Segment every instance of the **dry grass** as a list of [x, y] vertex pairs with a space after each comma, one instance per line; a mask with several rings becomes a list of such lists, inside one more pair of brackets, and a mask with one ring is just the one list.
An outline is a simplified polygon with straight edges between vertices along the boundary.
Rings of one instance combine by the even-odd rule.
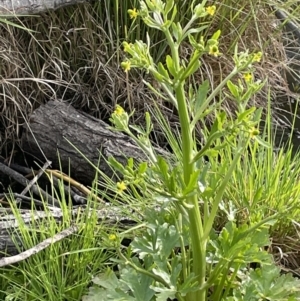
[[[0, 94], [0, 153], [8, 155], [20, 137], [22, 124], [27, 120], [33, 109], [51, 99], [55, 99], [65, 101], [98, 117], [107, 120], [108, 115], [117, 103], [130, 109], [135, 108], [135, 123], [142, 123], [142, 114], [154, 100], [158, 101], [171, 122], [177, 123], [176, 113], [172, 107], [161, 100], [145, 87], [142, 81], [144, 74], [133, 72], [128, 79], [120, 68], [119, 62], [122, 58], [122, 53], [118, 47], [117, 39], [123, 37], [117, 37], [110, 23], [111, 19], [103, 20], [98, 2], [94, 4], [81, 4], [77, 6], [59, 9], [57, 12], [47, 13], [39, 17], [23, 18], [21, 24], [35, 31], [30, 33], [20, 29], [1, 25], [0, 30], [0, 73], [2, 88]], [[195, 76], [195, 82], [200, 82], [205, 78], [209, 79], [213, 88], [232, 70], [232, 45], [238, 41], [241, 50], [246, 49], [252, 51], [263, 50], [265, 56], [256, 71], [255, 77], [262, 79], [268, 78], [268, 82], [264, 90], [251, 101], [253, 105], [266, 107], [266, 93], [271, 86], [275, 107], [281, 108], [279, 94], [286, 95], [290, 93], [283, 75], [283, 71], [287, 61], [280, 32], [273, 24], [278, 23], [268, 7], [255, 7], [257, 13], [255, 20], [251, 16], [251, 5], [236, 8], [235, 13], [225, 18], [221, 10], [211, 25], [209, 35], [217, 28], [222, 27], [221, 51], [225, 54], [220, 58], [203, 57], [202, 68]], [[231, 101], [224, 101], [224, 109], [230, 113], [234, 112], [235, 104]], [[189, 47], [183, 47], [182, 52], [184, 57], [189, 56]], [[229, 9], [220, 5], [220, 10]]]

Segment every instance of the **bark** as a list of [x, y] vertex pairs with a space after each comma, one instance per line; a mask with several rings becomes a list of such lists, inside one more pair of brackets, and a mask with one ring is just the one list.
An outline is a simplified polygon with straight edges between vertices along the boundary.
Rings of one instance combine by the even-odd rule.
[[[123, 164], [127, 164], [127, 159], [131, 157], [138, 160], [147, 160], [146, 156], [133, 142], [129, 137], [117, 132], [111, 131], [108, 125], [102, 121], [85, 114], [77, 111], [71, 106], [65, 103], [56, 101], [50, 101], [46, 104], [41, 106], [33, 112], [29, 120], [29, 127], [25, 125], [25, 130], [22, 136], [22, 146], [23, 150], [44, 162], [47, 160], [52, 162], [52, 167], [56, 169], [60, 169], [67, 174], [81, 183], [90, 185], [94, 179], [96, 170], [89, 162], [95, 165], [109, 177], [113, 177], [113, 172], [106, 161], [111, 155], [118, 161]], [[163, 151], [158, 150], [162, 155]]]
[[0, 0], [0, 15], [28, 15], [37, 14], [51, 10], [54, 10], [64, 6], [72, 5], [87, 2], [83, 0], [55, 0], [57, 1], [49, 0]]

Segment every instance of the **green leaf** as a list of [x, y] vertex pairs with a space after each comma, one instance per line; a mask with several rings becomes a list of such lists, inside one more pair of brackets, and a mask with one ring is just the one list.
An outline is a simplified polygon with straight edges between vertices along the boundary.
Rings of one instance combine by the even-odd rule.
[[154, 300], [158, 301], [175, 300], [176, 298], [176, 289], [174, 288], [169, 289], [167, 288], [157, 288], [159, 287], [155, 288], [157, 292], [155, 296], [157, 298]]
[[176, 24], [174, 23], [172, 23], [171, 27], [172, 25], [172, 32], [174, 37], [178, 42], [179, 38], [179, 32]]
[[[11, 22], [9, 21], [5, 18], [0, 18], [0, 22], [5, 24], [10, 25], [25, 31], [32, 32], [37, 32], [35, 31], [30, 29], [19, 25], [16, 23]], [[27, 15], [22, 15], [22, 17], [24, 17]], [[8, 15], [6, 16], [10, 17], [12, 16]], [[32, 17], [35, 15], [30, 16]], [[4, 16], [6, 15], [1, 15]], [[17, 15], [16, 16], [17, 18]]]
[[249, 226], [245, 225], [238, 227], [234, 221], [229, 221], [222, 230], [220, 234], [217, 243], [214, 247], [218, 246], [214, 254], [221, 259], [225, 258], [227, 262], [249, 263], [254, 262], [258, 262], [265, 263], [269, 261], [269, 254], [260, 249], [271, 244], [270, 243], [267, 227], [261, 227], [252, 231], [253, 232], [248, 231]]
[[164, 11], [166, 15], [171, 11], [174, 5], [174, 0], [167, 0], [166, 2]]
[[231, 93], [236, 99], [237, 100], [239, 100], [240, 96], [239, 94], [239, 90], [238, 86], [234, 85], [236, 84], [233, 84], [231, 80], [228, 80], [227, 82], [227, 86]]
[[168, 187], [169, 191], [171, 194], [175, 192], [176, 192], [177, 184], [177, 180], [176, 182], [177, 176], [175, 169], [176, 168], [174, 168], [169, 178], [169, 184], [168, 186], [166, 185]]
[[83, 301], [96, 301], [100, 300], [119, 301], [136, 301], [136, 299], [132, 297], [127, 293], [128, 289], [125, 288], [128, 287], [120, 282], [120, 281], [110, 269], [106, 269], [108, 270], [104, 273], [97, 276], [93, 279], [94, 285], [90, 287], [87, 295], [83, 297]]
[[[183, 71], [181, 78], [180, 76], [181, 80], [184, 80], [188, 78], [189, 77], [198, 70], [199, 70], [200, 66], [200, 62], [201, 61], [197, 60], [192, 64], [194, 65], [190, 65], [191, 63], [191, 61], [187, 68]], [[195, 55], [197, 55], [196, 53]]]
[[100, 274], [92, 280], [94, 283], [106, 289], [113, 290], [117, 288], [118, 286], [118, 279], [113, 271], [109, 268], [108, 268], [104, 274]]
[[133, 158], [128, 158], [127, 162], [127, 166], [126, 167], [130, 169], [132, 171], [134, 167], [134, 162]]
[[221, 32], [221, 30], [217, 30], [219, 31], [216, 31], [213, 35], [211, 39], [214, 40], [218, 41], [217, 40], [219, 39]]
[[242, 94], [241, 101], [243, 102], [247, 102], [255, 93], [253, 90], [253, 88], [248, 88], [248, 89], [244, 94], [243, 96]]
[[195, 39], [192, 35], [188, 35], [189, 42], [194, 49], [197, 49], [198, 45], [198, 44]]
[[136, 301], [151, 301], [154, 295], [156, 293], [150, 288], [153, 281], [153, 279], [152, 278], [148, 276], [138, 272], [132, 268], [123, 268], [121, 274], [121, 279], [120, 281], [124, 282], [130, 289], [135, 298]]
[[159, 292], [155, 295], [156, 299], [154, 300], [158, 301], [175, 300], [176, 295], [176, 289], [174, 288], [171, 289], [165, 288], [161, 289], [157, 289], [158, 291]]
[[122, 172], [120, 173], [124, 174], [125, 170], [124, 166], [120, 163], [113, 157], [112, 156], [108, 158], [108, 161], [111, 166], [117, 171]]
[[195, 103], [194, 109], [194, 113], [196, 116], [196, 113], [206, 110], [207, 104], [205, 101], [207, 99], [207, 95], [209, 88], [209, 81], [207, 80], [205, 80], [199, 87], [197, 91]]
[[133, 125], [130, 125], [128, 126], [139, 134], [141, 135], [145, 135], [145, 133], [143, 129], [141, 127]]
[[[280, 268], [274, 265], [266, 265], [259, 269], [250, 272], [250, 279], [245, 284], [245, 295], [248, 296], [255, 292], [257, 296], [263, 296], [265, 300], [279, 301], [288, 300], [299, 300], [300, 294], [300, 283], [299, 279], [294, 278], [291, 274], [286, 274], [280, 275]], [[292, 297], [297, 298], [293, 299]]]
[[152, 132], [152, 127], [153, 127], [151, 122], [151, 118], [149, 112], [146, 112], [145, 115], [146, 126], [146, 130], [147, 134], [150, 134], [151, 130]]
[[165, 259], [168, 258], [175, 247], [178, 246], [179, 235], [175, 227], [166, 223], [160, 224], [149, 224], [147, 231], [142, 237], [137, 237], [131, 242], [132, 251], [138, 253], [139, 257], [142, 259], [149, 255], [150, 255], [159, 262], [164, 262], [165, 264]]
[[[190, 29], [184, 33], [183, 37], [182, 35], [182, 40], [183, 40], [188, 36], [190, 40], [190, 37], [192, 37], [192, 34], [198, 33], [203, 31], [209, 27], [206, 25], [203, 26], [199, 27]], [[198, 45], [198, 42], [197, 44], [194, 38], [195, 44]], [[197, 50], [197, 46], [195, 47]], [[194, 45], [192, 44], [191, 44], [192, 46]]]
[[172, 15], [170, 21], [171, 24], [174, 23], [175, 17], [176, 19], [177, 11], [177, 6], [175, 5], [173, 9]]
[[172, 57], [169, 55], [166, 56], [166, 61], [167, 67], [170, 73], [173, 77], [176, 77], [177, 75], [177, 71], [176, 71]]
[[147, 162], [143, 162], [139, 164], [138, 173], [139, 175], [143, 175], [147, 170], [148, 166]]
[[256, 204], [261, 200], [263, 193], [263, 187], [258, 187], [258, 188], [253, 198], [253, 203]]
[[167, 182], [168, 182], [170, 176], [169, 175], [169, 166], [165, 159], [160, 156], [158, 156], [157, 159], [157, 165], [162, 176], [163, 176], [163, 180]]
[[223, 125], [226, 117], [226, 113], [225, 112], [221, 112], [217, 114], [214, 122], [210, 131], [210, 136], [215, 133], [221, 131], [222, 131]]
[[263, 108], [257, 108], [254, 114], [253, 119], [254, 122], [259, 122], [261, 120], [261, 116], [262, 114]]
[[169, 75], [168, 71], [167, 71], [161, 62], [159, 62], [157, 68], [158, 68], [158, 72], [166, 78], [168, 79], [170, 78]]
[[177, 25], [178, 35], [178, 41], [179, 43], [182, 39], [182, 35], [183, 31], [180, 23], [178, 21]]
[[184, 296], [189, 293], [192, 292], [199, 290], [199, 283], [197, 277], [195, 277], [194, 273], [190, 273], [184, 282], [179, 284], [178, 291], [182, 294], [180, 295]]
[[259, 136], [255, 136], [255, 138], [254, 138], [258, 143], [264, 147], [269, 148], [271, 148], [271, 145], [265, 141], [260, 137]]
[[192, 160], [193, 163], [198, 161], [201, 157], [205, 155], [208, 150], [211, 151], [210, 148], [213, 142], [218, 139], [225, 135], [223, 131], [217, 131], [211, 134], [210, 134], [204, 146], [195, 156]]
[[91, 286], [89, 289], [88, 294], [84, 296], [83, 295], [82, 301], [91, 301], [108, 300], [112, 300], [107, 298], [107, 291], [104, 289], [97, 286]]
[[256, 109], [257, 108], [253, 107], [251, 108], [250, 108], [238, 114], [237, 118], [238, 122], [248, 119], [246, 118], [253, 113], [253, 111], [254, 113]]
[[185, 188], [183, 192], [182, 191], [183, 196], [185, 196], [196, 189], [197, 189], [198, 185], [198, 181], [200, 172], [200, 170], [196, 170], [191, 174], [189, 183], [188, 184]]

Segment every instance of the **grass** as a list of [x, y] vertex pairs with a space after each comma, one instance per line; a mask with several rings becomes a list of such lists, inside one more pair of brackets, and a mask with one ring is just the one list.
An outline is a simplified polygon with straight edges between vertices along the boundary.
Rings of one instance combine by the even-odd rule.
[[[83, 211], [81, 217], [76, 222], [80, 229], [78, 233], [55, 244], [43, 251], [16, 265], [0, 269], [0, 300], [81, 300], [91, 282], [92, 276], [106, 269], [111, 263], [109, 259], [116, 256], [115, 251], [108, 238], [109, 234], [121, 231], [110, 226], [98, 224], [95, 216], [87, 217], [87, 211]], [[294, 251], [298, 240], [291, 221], [299, 221], [300, 213], [298, 208], [300, 189], [300, 185], [290, 180], [299, 177], [300, 170], [299, 161], [299, 155], [291, 156], [291, 150], [277, 154], [271, 149], [264, 149], [260, 146], [254, 144], [250, 157], [246, 156], [240, 161], [227, 187], [224, 198], [225, 204], [229, 205], [231, 200], [238, 210], [241, 223], [248, 221], [254, 222], [280, 211], [282, 219], [277, 222], [271, 231], [275, 256], [277, 254], [275, 246], [288, 241], [292, 235], [295, 239], [286, 244], [286, 248], [281, 248], [283, 254], [288, 253], [292, 256], [289, 244]], [[21, 227], [20, 236], [25, 242], [25, 247], [28, 248], [53, 235], [72, 224], [69, 208], [64, 205], [64, 222], [59, 225], [50, 217], [38, 226]], [[154, 202], [151, 198], [153, 193], [149, 190], [144, 192], [138, 199], [136, 195], [129, 194], [123, 195], [122, 202], [134, 208], [139, 208], [140, 214]], [[98, 191], [100, 197], [105, 197], [114, 204], [118, 204], [113, 192], [115, 185], [109, 178], [103, 179], [101, 184], [107, 187], [107, 191]], [[233, 149], [227, 148], [222, 155], [222, 160], [231, 160]], [[211, 162], [211, 173], [218, 172], [218, 162]], [[222, 227], [225, 217], [217, 219], [216, 229]], [[128, 236], [129, 238], [138, 234], [138, 229]], [[127, 212], [128, 216], [133, 219], [137, 217]], [[164, 130], [171, 133], [165, 124]], [[18, 211], [15, 207], [15, 214], [18, 219]], [[176, 137], [169, 136], [170, 140]], [[89, 204], [94, 204], [91, 199]], [[61, 199], [63, 205], [65, 200]]]
[[[80, 229], [78, 233], [55, 244], [45, 250], [14, 266], [0, 269], [0, 300], [31, 300], [42, 301], [59, 300], [80, 300], [87, 291], [93, 276], [103, 271], [112, 264], [109, 259], [116, 256], [115, 250], [108, 238], [109, 234], [124, 230], [105, 225], [98, 224], [95, 216], [88, 216], [87, 211], [83, 211], [81, 217], [76, 222]], [[278, 257], [278, 246], [283, 254], [289, 254], [290, 258], [289, 264], [296, 263], [296, 251], [298, 238], [292, 221], [299, 221], [300, 213], [298, 207], [298, 201], [300, 193], [300, 184], [290, 180], [300, 177], [299, 155], [292, 156], [292, 150], [276, 153], [273, 148], [265, 149], [255, 144], [251, 148], [250, 155], [242, 158], [239, 162], [227, 187], [224, 198], [225, 207], [233, 203], [238, 211], [239, 222], [255, 222], [280, 211], [282, 217], [273, 227], [271, 231], [274, 256]], [[21, 226], [19, 235], [25, 243], [26, 248], [31, 247], [64, 229], [73, 223], [70, 214], [70, 207], [63, 205], [64, 222], [60, 224], [50, 217], [42, 223], [33, 223], [31, 227]], [[116, 193], [115, 182], [101, 174], [101, 187], [106, 186], [106, 190], [96, 190], [100, 197], [105, 198], [117, 207], [120, 201], [135, 209], [141, 214], [148, 208], [154, 205], [151, 190], [145, 191], [141, 194], [129, 192], [120, 199]], [[158, 122], [162, 125], [162, 130], [174, 146], [178, 143], [169, 126], [168, 121], [158, 118]], [[230, 162], [234, 148], [226, 148], [221, 155], [222, 159]], [[210, 161], [212, 173], [218, 173], [220, 164], [218, 160]], [[221, 228], [226, 217], [221, 215], [217, 220], [215, 228]], [[128, 239], [139, 234], [138, 229], [129, 234]], [[134, 216], [126, 211], [127, 216], [136, 220], [136, 212]], [[278, 260], [278, 264], [285, 264], [282, 255]], [[19, 212], [12, 202], [16, 217], [18, 218]], [[61, 196], [61, 203], [65, 204], [66, 200]], [[95, 205], [92, 200], [88, 200], [90, 205]], [[281, 246], [285, 243], [286, 247]]]
[[[166, 119], [157, 119], [155, 127], [156, 131], [154, 140], [173, 144], [173, 149], [181, 149], [176, 134], [177, 117], [171, 106], [160, 99], [142, 83], [141, 78], [148, 78], [143, 74], [134, 74], [126, 77], [118, 66], [123, 57], [120, 45], [124, 39], [131, 41], [145, 38], [146, 30], [141, 23], [132, 23], [126, 13], [128, 9], [136, 6], [137, 1], [116, 1], [106, 0], [92, 4], [82, 4], [48, 13], [40, 17], [29, 17], [19, 21], [27, 28], [32, 29], [33, 33], [28, 32], [2, 24], [0, 31], [1, 37], [0, 46], [6, 50], [0, 53], [1, 64], [0, 73], [2, 78], [1, 105], [0, 151], [9, 156], [19, 138], [22, 125], [34, 108], [51, 98], [67, 100], [79, 109], [83, 109], [105, 120], [117, 102], [129, 107], [128, 101], [136, 109], [135, 122], [139, 124], [141, 115], [147, 110], [154, 112], [153, 102], [157, 102]], [[118, 230], [97, 224], [95, 216], [90, 219], [85, 211], [77, 222], [80, 232], [14, 266], [0, 270], [0, 300], [81, 300], [94, 274], [105, 269], [114, 251], [108, 239], [108, 234]], [[290, 149], [277, 153], [273, 148], [263, 149], [255, 143], [250, 146], [250, 156], [244, 156], [234, 172], [225, 192], [225, 201], [231, 201], [238, 209], [241, 222], [258, 220], [280, 211], [282, 217], [271, 229], [275, 256], [279, 246], [283, 254], [289, 254], [294, 260], [299, 238], [296, 223], [299, 219], [299, 203], [300, 185], [297, 181], [300, 170], [299, 156]], [[294, 20], [300, 9], [295, 0], [283, 4], [278, 1], [234, 1], [226, 0], [219, 6], [217, 16], [210, 25], [210, 30], [221, 27], [224, 38], [223, 58], [217, 62], [206, 59], [191, 85], [206, 77], [214, 87], [229, 71], [233, 44], [237, 42], [244, 48], [261, 49], [268, 53], [258, 71], [257, 76], [265, 77], [271, 74], [266, 90], [252, 101], [258, 105], [266, 103], [265, 97], [270, 86], [274, 87], [272, 94], [288, 92], [280, 85], [283, 81], [279, 71], [281, 67], [278, 60], [286, 60], [278, 33], [280, 29], [272, 30], [269, 25], [274, 18], [268, 4], [280, 5]], [[50, 216], [45, 224], [35, 224], [30, 228], [23, 226], [20, 234], [28, 248], [71, 225], [69, 208], [64, 207], [64, 223], [58, 225]], [[144, 199], [137, 198], [135, 193], [128, 194], [124, 202], [142, 212], [151, 205], [151, 191], [146, 191]], [[149, 31], [157, 62], [165, 56], [165, 44], [160, 33]], [[99, 195], [118, 205], [118, 200], [113, 196], [114, 182], [102, 175], [107, 191], [98, 191]], [[188, 9], [190, 2], [181, 1], [182, 20], [189, 20]], [[234, 149], [228, 147], [220, 155], [223, 160], [231, 160]], [[218, 172], [219, 164], [218, 160], [210, 162], [213, 172]], [[224, 101], [226, 111], [233, 112], [233, 104]], [[183, 56], [190, 54], [189, 47], [182, 49]], [[222, 226], [223, 220], [221, 215], [215, 228]], [[19, 214], [12, 201], [16, 216]], [[67, 201], [61, 196], [62, 205]]]
[[[71, 103], [78, 109], [82, 109], [106, 121], [116, 103], [136, 108], [135, 122], [139, 124], [141, 115], [145, 110], [145, 103], [152, 107], [153, 100], [157, 101], [162, 109], [172, 107], [148, 89], [142, 81], [144, 74], [134, 74], [126, 77], [119, 65], [123, 53], [120, 45], [123, 40], [133, 41], [137, 39], [144, 39], [147, 30], [144, 25], [130, 20], [126, 12], [128, 8], [137, 6], [137, 1], [112, 1], [106, 0], [101, 2], [87, 3], [60, 9], [55, 12], [46, 13], [41, 16], [23, 18], [14, 22], [33, 31], [30, 32], [4, 24], [0, 26], [1, 41], [0, 46], [6, 50], [0, 53], [1, 65], [0, 72], [3, 90], [0, 95], [3, 100], [0, 106], [2, 128], [0, 130], [0, 150], [7, 155], [18, 142], [22, 131], [22, 125], [35, 108], [49, 99], [62, 99]], [[257, 0], [233, 2], [228, 0], [219, 5], [216, 16], [209, 25], [208, 36], [218, 27], [222, 30], [222, 58], [217, 61], [205, 57], [202, 66], [192, 83], [208, 78], [213, 87], [232, 69], [231, 58], [234, 43], [238, 42], [241, 48], [248, 48], [252, 51], [262, 49], [268, 54], [257, 71], [256, 77], [265, 78], [269, 76], [268, 87], [272, 86], [272, 95], [289, 94], [280, 70], [285, 66], [277, 63], [286, 61], [280, 36], [280, 28], [272, 28], [275, 18], [269, 5], [279, 5], [293, 16], [297, 11], [293, 6], [296, 2], [289, 1], [283, 6], [282, 2]], [[165, 54], [166, 45], [160, 33], [150, 29], [149, 33], [153, 47], [155, 61], [162, 59]], [[178, 1], [181, 11], [186, 12], [180, 16], [185, 24], [189, 19], [189, 1]], [[254, 99], [252, 103], [264, 106], [266, 91]], [[225, 100], [224, 105], [229, 113], [234, 111], [234, 103]], [[190, 48], [182, 48], [182, 58], [190, 55]], [[170, 119], [177, 123], [177, 115], [173, 114]], [[279, 108], [283, 100], [276, 99], [276, 103]], [[158, 134], [160, 140], [165, 139]]]
[[12, 237], [22, 239], [24, 250], [29, 248], [69, 227], [75, 223], [78, 227], [78, 231], [69, 237], [53, 244], [44, 250], [17, 264], [7, 267], [1, 269], [0, 282], [0, 300], [7, 300], [80, 300], [95, 273], [97, 273], [105, 268], [109, 259], [113, 254], [113, 250], [108, 238], [109, 233], [115, 229], [116, 225], [108, 225], [104, 222], [98, 221], [95, 209], [101, 207], [90, 198], [86, 207], [81, 209], [81, 213], [77, 215], [76, 221], [71, 215], [70, 210], [72, 208], [66, 205], [66, 201], [62, 196], [61, 200], [63, 216], [61, 223], [56, 221], [46, 207], [44, 207], [49, 216], [41, 221], [33, 221], [29, 225], [25, 225], [13, 200], [11, 200], [11, 207], [20, 226], [18, 234], [12, 234]]

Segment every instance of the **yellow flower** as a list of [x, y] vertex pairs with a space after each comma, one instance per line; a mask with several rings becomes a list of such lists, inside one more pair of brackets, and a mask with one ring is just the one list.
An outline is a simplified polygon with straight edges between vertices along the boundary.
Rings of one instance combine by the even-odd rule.
[[209, 47], [209, 55], [212, 55], [216, 57], [221, 54], [219, 51], [219, 50], [217, 45], [213, 45]]
[[262, 53], [263, 52], [258, 52], [254, 54], [252, 61], [255, 62], [260, 62], [261, 61]]
[[124, 110], [121, 106], [117, 105], [115, 110], [114, 113], [115, 115], [119, 116], [123, 115], [125, 111]]
[[130, 9], [129, 8], [128, 13], [130, 17], [130, 19], [135, 19], [138, 15], [138, 10], [137, 12], [136, 8], [132, 9]]
[[125, 189], [126, 191], [127, 187], [123, 181], [121, 182], [117, 182], [117, 189], [119, 193], [122, 193]]
[[252, 79], [252, 74], [250, 73], [245, 73], [243, 76], [243, 77], [246, 82], [250, 82]]
[[123, 68], [125, 72], [127, 72], [131, 69], [131, 65], [130, 61], [126, 61], [121, 63], [121, 67]]
[[258, 135], [259, 135], [259, 130], [257, 128], [253, 127], [249, 130], [250, 137], [253, 138]]
[[216, 6], [214, 5], [212, 6], [210, 6], [206, 7], [206, 12], [211, 16], [213, 16], [214, 15], [216, 10]]
[[117, 238], [118, 237], [114, 234], [110, 234], [108, 238], [110, 241], [115, 241]]

